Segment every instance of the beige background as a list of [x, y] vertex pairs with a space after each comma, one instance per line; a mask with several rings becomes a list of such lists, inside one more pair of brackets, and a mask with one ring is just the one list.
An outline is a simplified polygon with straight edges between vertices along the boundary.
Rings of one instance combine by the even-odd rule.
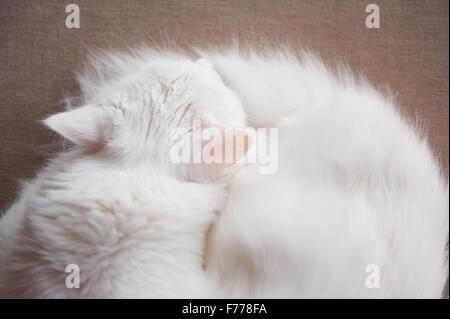
[[[57, 137], [41, 126], [38, 121], [51, 113], [62, 109], [61, 101], [65, 93], [77, 92], [73, 74], [79, 67], [88, 49], [129, 47], [143, 43], [159, 43], [176, 42], [182, 45], [226, 42], [235, 37], [254, 43], [278, 42], [310, 48], [330, 61], [342, 58], [357, 72], [365, 74], [376, 85], [382, 89], [390, 88], [394, 93], [403, 112], [412, 118], [419, 119], [444, 170], [448, 175], [449, 130], [449, 97], [448, 90], [449, 50], [449, 0], [418, 1], [344, 0], [277, 1], [273, 0], [247, 1], [242, 0], [224, 1], [213, 0], [205, 1], [196, 0], [188, 1], [170, 0], [158, 1], [88, 1], [33, 1], [1, 0], [0, 6], [0, 209], [7, 207], [18, 193], [20, 180], [31, 177], [55, 148]], [[65, 6], [71, 2], [79, 4], [81, 15], [81, 28], [69, 30], [65, 26]], [[381, 29], [367, 29], [365, 25], [365, 7], [372, 2], [379, 4], [381, 11]]]

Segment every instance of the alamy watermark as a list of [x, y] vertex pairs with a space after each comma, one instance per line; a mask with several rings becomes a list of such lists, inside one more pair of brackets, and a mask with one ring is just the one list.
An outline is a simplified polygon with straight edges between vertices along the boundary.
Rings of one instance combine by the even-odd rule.
[[78, 265], [76, 264], [69, 264], [68, 266], [67, 264], [65, 271], [66, 273], [70, 273], [66, 278], [65, 286], [70, 289], [76, 288], [80, 288], [80, 269]]
[[[78, 5], [73, 3], [66, 6], [65, 11], [68, 15], [66, 17], [65, 24], [68, 29], [76, 29], [80, 28], [80, 10]], [[377, 29], [380, 28], [380, 7], [376, 4], [370, 4], [365, 7], [365, 12], [370, 14], [365, 18], [365, 23], [366, 27], [371, 29], [373, 28]]]
[[211, 164], [228, 165], [244, 163], [257, 164], [260, 174], [274, 174], [278, 168], [278, 128], [261, 128], [257, 129], [247, 128], [222, 128], [210, 127], [202, 128], [200, 120], [193, 120], [193, 129], [181, 128], [176, 128], [171, 131], [171, 135], [173, 144], [170, 149], [170, 158], [173, 163], [178, 164], [202, 164], [200, 163]]
[[370, 4], [366, 7], [365, 12], [370, 14], [366, 17], [365, 24], [367, 28], [380, 28], [380, 9], [378, 5], [376, 4]]
[[66, 16], [65, 24], [68, 29], [70, 29], [76, 28], [76, 29], [80, 28], [80, 13], [79, 6], [76, 4], [70, 4], [66, 6], [65, 12], [70, 14]]
[[380, 267], [376, 264], [368, 264], [366, 267], [365, 272], [370, 274], [366, 277], [365, 283], [367, 289], [380, 288]]

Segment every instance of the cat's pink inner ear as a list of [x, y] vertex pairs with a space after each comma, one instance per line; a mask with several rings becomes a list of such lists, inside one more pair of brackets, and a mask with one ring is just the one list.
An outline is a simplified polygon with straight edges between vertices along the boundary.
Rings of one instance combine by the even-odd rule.
[[111, 113], [100, 107], [84, 106], [77, 109], [53, 115], [44, 120], [44, 123], [51, 129], [78, 145], [89, 147], [99, 146], [103, 144], [112, 131], [113, 123]]
[[249, 146], [252, 141], [250, 136], [246, 130], [242, 129], [226, 129], [223, 141], [222, 149], [222, 153], [224, 158], [225, 164], [229, 164], [234, 165], [244, 157], [248, 150]]
[[[201, 147], [202, 149], [202, 164], [203, 174], [206, 174], [210, 178], [214, 178], [222, 175], [225, 170], [238, 163], [246, 154], [253, 140], [252, 132], [242, 129], [221, 129], [215, 128], [215, 134], [206, 134], [206, 142], [204, 139]], [[216, 133], [220, 131], [220, 135]]]
[[204, 130], [202, 136], [202, 162], [213, 166], [217, 169], [229, 167], [239, 162], [246, 154], [252, 141], [250, 131], [242, 129], [222, 129], [211, 127]]

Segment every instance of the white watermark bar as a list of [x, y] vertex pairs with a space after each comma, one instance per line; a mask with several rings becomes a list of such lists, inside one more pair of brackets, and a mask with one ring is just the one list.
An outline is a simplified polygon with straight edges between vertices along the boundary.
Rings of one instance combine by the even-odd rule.
[[170, 150], [170, 158], [173, 163], [178, 164], [223, 164], [227, 165], [240, 164], [258, 164], [260, 174], [275, 174], [278, 168], [278, 128], [224, 128], [210, 127], [202, 128], [201, 120], [193, 120], [193, 129], [181, 128], [176, 128], [171, 131], [171, 137], [173, 144]]

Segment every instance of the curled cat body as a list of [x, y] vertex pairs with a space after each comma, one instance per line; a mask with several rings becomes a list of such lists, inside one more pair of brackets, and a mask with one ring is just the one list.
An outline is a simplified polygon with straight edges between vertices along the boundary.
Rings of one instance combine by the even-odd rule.
[[[401, 118], [392, 101], [347, 73], [336, 76], [316, 58], [305, 54], [301, 60], [285, 50], [276, 50], [268, 54], [245, 53], [237, 49], [214, 51], [198, 51], [196, 55], [143, 49], [130, 55], [104, 54], [92, 62], [90, 69], [79, 78], [82, 102], [77, 108], [49, 117], [44, 124], [76, 144], [73, 150], [59, 155], [33, 180], [25, 184], [19, 200], [0, 218], [0, 296], [38, 298], [198, 298], [202, 297], [341, 298], [375, 298], [440, 297], [448, 274], [448, 189], [429, 147], [409, 122]], [[172, 143], [171, 130], [183, 127], [191, 131], [196, 118], [207, 126], [217, 128], [278, 127], [278, 170], [273, 174], [261, 175], [257, 165], [174, 164], [169, 158]], [[65, 267], [74, 264], [79, 267], [79, 288], [67, 288]]]
[[250, 165], [238, 171], [231, 183], [228, 203], [210, 235], [207, 260], [208, 272], [222, 284], [228, 296], [261, 298], [439, 298], [443, 296], [448, 278], [449, 188], [427, 142], [415, 125], [400, 115], [392, 98], [377, 91], [363, 79], [358, 79], [345, 67], [338, 67], [336, 73], [329, 70], [319, 58], [307, 52], [297, 55], [284, 49], [263, 53], [233, 49], [217, 51], [199, 51], [203, 57], [209, 59], [227, 84], [241, 99], [251, 127], [272, 127], [278, 129], [278, 170], [273, 174], [262, 175], [259, 168], [263, 163]]
[[72, 150], [60, 154], [33, 180], [24, 185], [20, 198], [0, 219], [0, 297], [7, 298], [203, 298], [216, 296], [217, 292], [205, 278], [203, 267], [205, 234], [223, 205], [226, 193], [222, 175], [226, 175], [227, 167], [216, 168], [206, 164], [176, 165], [169, 160], [171, 147], [174, 143], [170, 129], [183, 127], [191, 131], [194, 119], [215, 127], [240, 127], [246, 124], [239, 98], [225, 86], [208, 61], [191, 59], [185, 55], [146, 49], [130, 55], [118, 54], [102, 54], [79, 79], [82, 104], [76, 108], [49, 117], [43, 123], [75, 144]]

